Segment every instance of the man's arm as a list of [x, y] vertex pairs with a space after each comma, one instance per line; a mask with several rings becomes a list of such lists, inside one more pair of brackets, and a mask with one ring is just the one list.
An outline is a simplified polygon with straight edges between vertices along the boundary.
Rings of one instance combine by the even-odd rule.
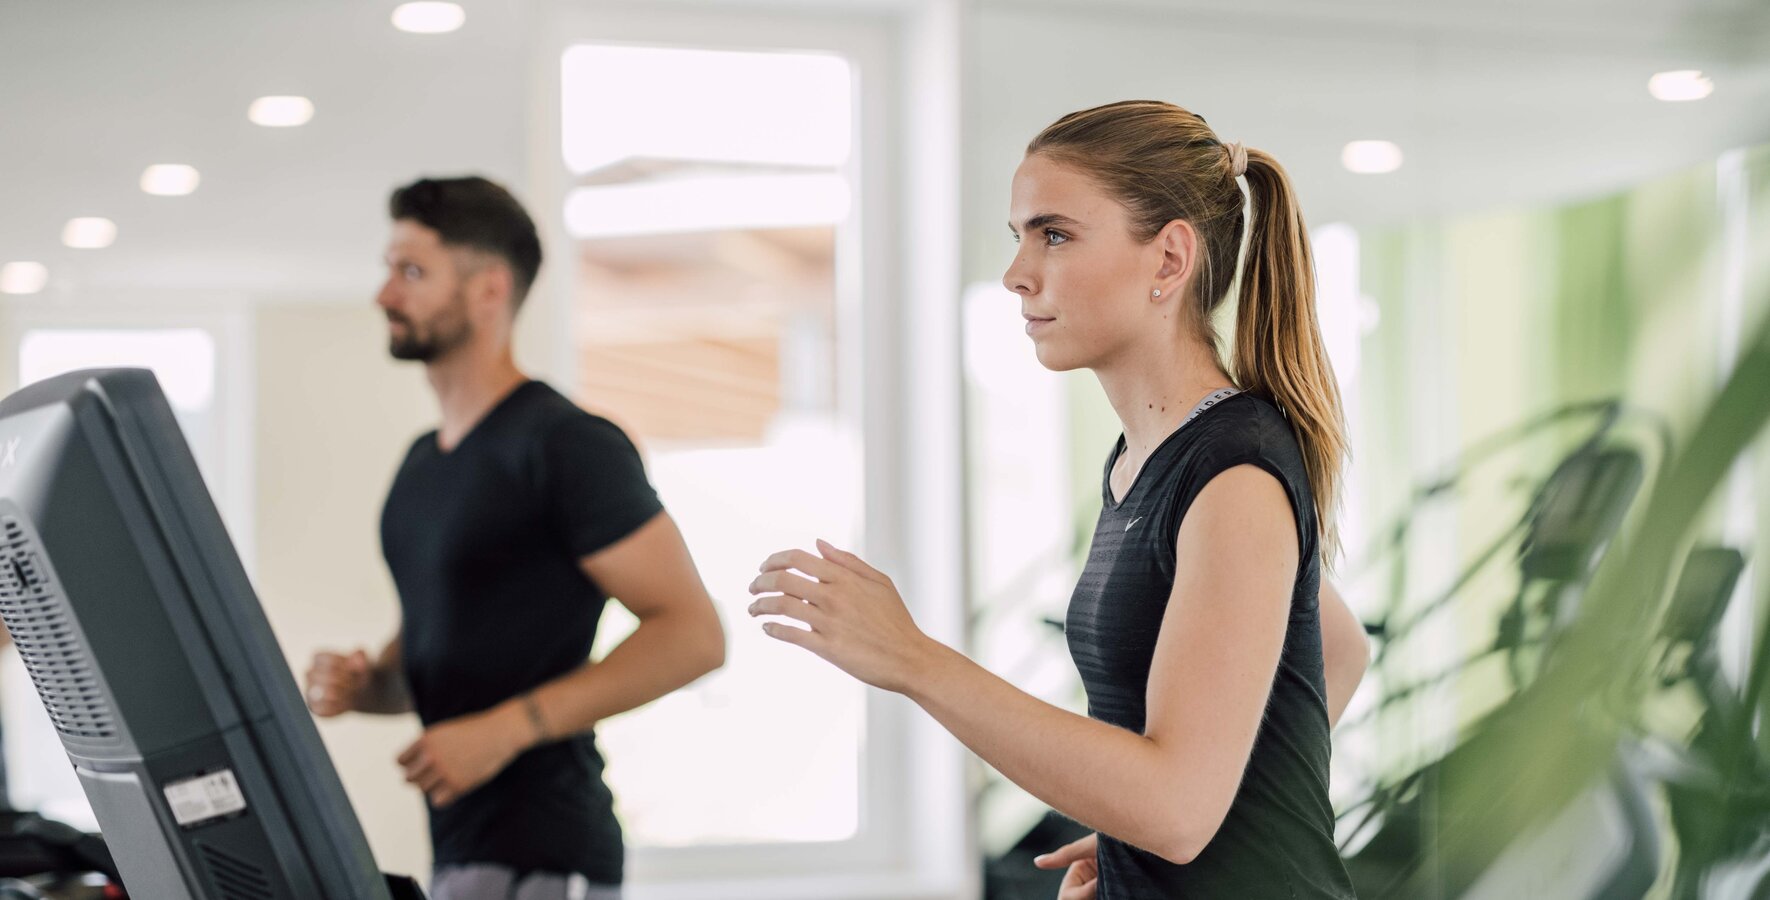
[[723, 626], [678, 529], [667, 513], [660, 512], [629, 536], [579, 561], [584, 573], [636, 615], [639, 627], [598, 663], [588, 663], [533, 690], [482, 712], [433, 725], [398, 758], [408, 780], [424, 791], [434, 806], [446, 806], [498, 773], [519, 754], [539, 744], [591, 729], [601, 720], [651, 702], [722, 666], [726, 652]]
[[1370, 656], [1369, 642], [1363, 624], [1349, 608], [1334, 586], [1325, 577], [1321, 583], [1319, 606], [1321, 621], [1320, 627], [1323, 651], [1330, 728], [1338, 723], [1368, 667]]
[[367, 713], [390, 715], [404, 714], [414, 712], [415, 708], [406, 683], [402, 666], [401, 635], [396, 632], [372, 662], [367, 683], [359, 701], [358, 710]]
[[[636, 616], [639, 626], [599, 663], [586, 665], [531, 692], [535, 715], [523, 708], [523, 721], [545, 732], [537, 740], [549, 740], [590, 729], [601, 720], [651, 702], [724, 665], [725, 639], [722, 623], [677, 526], [667, 513], [659, 513], [627, 538], [580, 561], [585, 574]], [[518, 697], [511, 704], [522, 708], [529, 702]]]

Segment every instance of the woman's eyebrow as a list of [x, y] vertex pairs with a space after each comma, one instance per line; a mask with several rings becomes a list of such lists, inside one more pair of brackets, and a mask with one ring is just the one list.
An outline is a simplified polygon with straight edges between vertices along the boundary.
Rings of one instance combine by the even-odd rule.
[[[1025, 230], [1034, 230], [1054, 225], [1065, 226], [1080, 226], [1080, 222], [1062, 214], [1052, 213], [1043, 213], [1029, 218], [1023, 226]], [[1010, 220], [1009, 229], [1018, 235], [1021, 230], [1016, 228]]]

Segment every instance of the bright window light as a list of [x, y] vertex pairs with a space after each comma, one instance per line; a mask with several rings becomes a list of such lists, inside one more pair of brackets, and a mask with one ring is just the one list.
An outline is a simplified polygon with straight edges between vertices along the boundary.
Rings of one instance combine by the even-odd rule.
[[1400, 168], [1403, 158], [1401, 149], [1392, 142], [1380, 140], [1360, 140], [1346, 144], [1342, 152], [1342, 163], [1347, 170], [1359, 174], [1383, 174], [1392, 172]]
[[572, 171], [584, 174], [626, 159], [637, 158], [834, 167], [850, 156], [852, 79], [849, 63], [836, 55], [769, 53], [584, 45], [570, 48], [563, 56], [563, 154]]
[[150, 195], [163, 196], [182, 196], [195, 192], [200, 180], [199, 172], [191, 166], [178, 164], [156, 164], [148, 167], [144, 172], [140, 182], [142, 190]]
[[0, 293], [15, 295], [25, 295], [39, 293], [47, 283], [48, 271], [41, 263], [27, 261], [7, 262], [0, 270]]
[[[615, 718], [597, 729], [610, 763], [608, 775], [631, 841], [648, 847], [838, 841], [853, 838], [859, 826], [866, 691], [862, 685], [817, 657], [769, 638], [741, 610], [750, 600], [742, 591], [763, 557], [784, 548], [809, 546], [815, 537], [852, 544], [862, 509], [854, 443], [827, 419], [787, 423], [761, 447], [690, 449], [659, 453], [647, 462], [661, 496], [685, 534], [723, 536], [695, 546], [695, 561], [725, 612], [731, 664], [698, 685], [655, 702], [642, 713]], [[819, 485], [815, 492], [778, 491], [775, 486], [793, 482]], [[707, 759], [703, 744], [711, 737], [721, 748], [718, 760]]]
[[1358, 379], [1363, 319], [1360, 301], [1359, 237], [1355, 229], [1343, 223], [1330, 223], [1311, 230], [1310, 241], [1316, 268], [1318, 320], [1325, 345], [1343, 392], [1350, 391]]
[[117, 232], [116, 224], [107, 218], [97, 217], [72, 218], [64, 227], [62, 239], [65, 246], [77, 249], [100, 249], [108, 247], [114, 242]]
[[206, 410], [214, 399], [216, 352], [212, 337], [201, 329], [131, 330], [46, 329], [29, 331], [20, 343], [19, 360], [21, 383], [28, 384], [63, 373], [88, 368], [125, 366], [147, 368], [154, 372], [175, 411], [194, 412]]
[[832, 174], [792, 175], [693, 177], [629, 184], [577, 188], [566, 197], [565, 216], [568, 231], [576, 239], [740, 229], [759, 229], [831, 225], [845, 220], [851, 203], [845, 178]]
[[1677, 70], [1657, 73], [1650, 78], [1648, 88], [1651, 95], [1656, 99], [1667, 102], [1679, 102], [1699, 100], [1707, 97], [1714, 91], [1713, 81], [1698, 70]]
[[465, 11], [458, 4], [450, 2], [410, 2], [399, 5], [392, 14], [392, 24], [401, 31], [420, 34], [437, 34], [453, 32], [461, 28], [465, 20]]
[[267, 96], [256, 99], [249, 107], [248, 116], [253, 123], [266, 127], [297, 127], [305, 124], [313, 118], [314, 106], [308, 98], [297, 96]]

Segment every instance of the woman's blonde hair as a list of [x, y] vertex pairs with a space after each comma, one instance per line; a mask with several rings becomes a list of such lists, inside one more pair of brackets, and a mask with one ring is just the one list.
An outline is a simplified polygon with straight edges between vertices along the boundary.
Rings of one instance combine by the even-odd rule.
[[[1330, 566], [1340, 550], [1336, 515], [1346, 444], [1340, 394], [1316, 318], [1314, 270], [1306, 229], [1287, 174], [1274, 158], [1260, 150], [1246, 149], [1245, 172], [1252, 215], [1242, 270], [1230, 374], [1241, 389], [1270, 399], [1287, 417], [1299, 442], [1313, 494], [1323, 562]], [[1125, 101], [1068, 114], [1041, 132], [1026, 150], [1077, 168], [1101, 182], [1130, 212], [1134, 237], [1149, 242], [1172, 220], [1188, 221], [1198, 234], [1201, 252], [1187, 307], [1192, 330], [1222, 358], [1212, 317], [1227, 298], [1236, 274], [1244, 222], [1244, 197], [1236, 181], [1237, 147], [1223, 143], [1200, 115], [1161, 101]]]

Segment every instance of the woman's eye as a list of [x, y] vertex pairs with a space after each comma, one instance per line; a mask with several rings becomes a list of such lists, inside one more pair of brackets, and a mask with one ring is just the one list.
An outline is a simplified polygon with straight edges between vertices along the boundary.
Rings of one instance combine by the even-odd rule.
[[1046, 230], [1044, 233], [1046, 237], [1048, 246], [1054, 246], [1066, 242], [1069, 238], [1061, 232], [1050, 230]]
[[422, 276], [422, 270], [416, 266], [412, 265], [408, 265], [403, 268], [402, 272], [404, 277], [409, 280], [419, 280]]

